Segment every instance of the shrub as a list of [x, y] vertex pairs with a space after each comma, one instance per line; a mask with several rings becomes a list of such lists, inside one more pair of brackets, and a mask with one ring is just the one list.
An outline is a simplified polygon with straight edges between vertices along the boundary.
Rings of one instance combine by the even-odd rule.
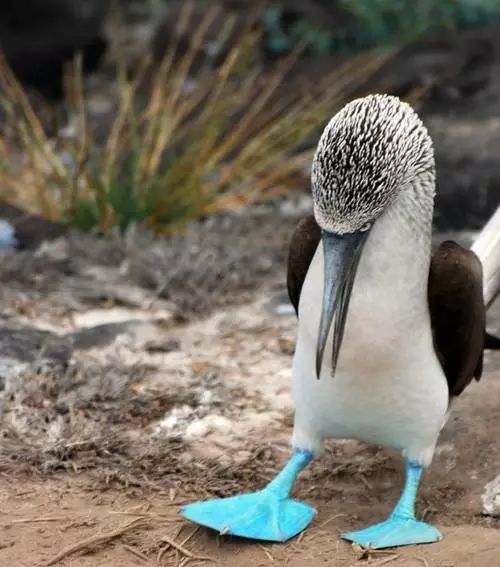
[[[4, 134], [0, 142], [0, 197], [46, 217], [75, 225], [83, 229], [105, 231], [117, 225], [123, 228], [137, 221], [157, 231], [170, 230], [190, 220], [276, 196], [298, 182], [303, 183], [311, 157], [311, 141], [335, 110], [345, 102], [387, 58], [386, 54], [370, 54], [355, 58], [338, 67], [318, 84], [292, 90], [283, 89], [283, 80], [294, 64], [297, 56], [296, 50], [269, 70], [260, 65], [256, 56], [260, 39], [251, 22], [231, 41], [235, 20], [226, 21], [216, 41], [221, 61], [214, 68], [202, 49], [218, 12], [212, 6], [190, 36], [190, 45], [182, 55], [174, 39], [155, 69], [146, 58], [133, 74], [128, 73], [124, 64], [117, 64], [115, 110], [103, 138], [97, 137], [95, 124], [90, 123], [80, 60], [76, 60], [65, 82], [71, 128], [60, 129], [53, 137], [48, 136], [37, 113], [4, 59], [0, 60], [0, 100], [5, 116]], [[193, 4], [185, 3], [176, 29], [188, 29]]]
[[269, 50], [278, 53], [287, 53], [300, 42], [307, 40], [310, 50], [315, 53], [351, 53], [359, 50], [400, 43], [413, 40], [425, 34], [445, 30], [485, 25], [500, 21], [500, 3], [495, 0], [338, 0], [329, 4], [329, 8], [345, 14], [347, 22], [340, 22], [332, 28], [325, 28], [297, 14], [291, 23], [284, 25], [284, 16], [287, 5], [283, 2], [273, 2], [264, 10], [262, 19], [266, 32], [266, 43]]

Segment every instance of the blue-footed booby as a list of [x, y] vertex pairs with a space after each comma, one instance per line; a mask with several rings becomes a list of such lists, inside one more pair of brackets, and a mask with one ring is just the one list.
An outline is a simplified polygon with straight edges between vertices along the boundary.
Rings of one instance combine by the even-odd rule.
[[[500, 209], [477, 240], [476, 253], [448, 240], [431, 256], [432, 223], [435, 191], [435, 171], [433, 145], [425, 126], [409, 105], [392, 96], [372, 95], [350, 102], [332, 118], [322, 134], [312, 164], [313, 215], [300, 222], [291, 240], [288, 267], [288, 291], [298, 316], [298, 333], [293, 365], [293, 390], [295, 409], [292, 458], [274, 480], [259, 492], [186, 505], [181, 512], [186, 518], [224, 533], [263, 540], [284, 541], [306, 528], [316, 512], [309, 505], [289, 498], [296, 476], [321, 451], [326, 438], [349, 438], [399, 449], [406, 461], [406, 483], [400, 498], [388, 519], [368, 528], [343, 534], [343, 538], [367, 547], [380, 548], [438, 541], [442, 536], [436, 528], [416, 518], [414, 507], [422, 470], [430, 464], [453, 397], [459, 395], [473, 378], [480, 379], [486, 336], [485, 326], [486, 308], [500, 288]], [[483, 289], [483, 270], [489, 277]]]

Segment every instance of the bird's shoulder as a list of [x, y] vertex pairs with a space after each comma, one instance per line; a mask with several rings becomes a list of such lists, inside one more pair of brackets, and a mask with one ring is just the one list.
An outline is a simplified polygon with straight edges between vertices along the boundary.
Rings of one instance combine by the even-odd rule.
[[474, 378], [479, 379], [482, 373], [485, 336], [486, 312], [483, 296], [483, 284], [482, 265], [476, 254], [453, 241], [445, 241], [438, 248], [431, 259], [428, 288], [428, 297], [435, 348], [448, 382], [450, 395], [454, 396], [459, 395]]
[[298, 307], [300, 299], [300, 295], [304, 281], [321, 238], [321, 230], [312, 214], [301, 219], [296, 226], [292, 235], [289, 247], [287, 271], [287, 282], [288, 294], [296, 312], [298, 315]]

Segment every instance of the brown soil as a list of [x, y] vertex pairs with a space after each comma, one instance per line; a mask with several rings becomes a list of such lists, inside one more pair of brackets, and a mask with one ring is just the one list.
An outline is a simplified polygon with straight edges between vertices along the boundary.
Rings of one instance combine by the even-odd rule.
[[217, 535], [204, 529], [198, 529], [180, 520], [177, 511], [179, 501], [162, 492], [146, 497], [123, 491], [96, 492], [89, 483], [69, 477], [62, 477], [44, 482], [29, 480], [4, 483], [0, 495], [3, 519], [0, 549], [0, 562], [2, 566], [30, 567], [46, 565], [62, 551], [97, 535], [108, 534], [137, 520], [136, 524], [119, 537], [101, 542], [94, 542], [56, 563], [61, 566], [81, 567], [157, 565], [169, 566], [186, 565], [186, 555], [169, 547], [163, 538], [172, 538], [196, 557], [207, 556], [213, 558], [212, 562], [191, 559], [190, 565], [212, 564], [230, 567], [249, 567], [277, 565], [296, 567], [323, 565], [335, 566], [368, 565], [379, 566], [388, 564], [400, 567], [479, 567], [499, 565], [500, 530], [458, 522], [452, 526], [438, 522], [446, 538], [438, 544], [366, 554], [339, 539], [339, 531], [354, 523], [363, 524], [371, 518], [379, 517], [387, 511], [387, 505], [356, 507], [312, 500], [318, 507], [318, 516], [302, 536], [285, 544], [261, 544]]

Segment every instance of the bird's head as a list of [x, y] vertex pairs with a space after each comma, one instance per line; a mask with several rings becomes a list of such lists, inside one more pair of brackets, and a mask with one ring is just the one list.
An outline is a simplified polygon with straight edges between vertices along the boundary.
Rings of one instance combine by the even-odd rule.
[[325, 268], [325, 278], [322, 311], [316, 357], [316, 371], [319, 379], [326, 342], [334, 316], [332, 374], [335, 370], [342, 339], [351, 291], [362, 250], [375, 222], [397, 198], [422, 172], [433, 171], [434, 165], [432, 142], [422, 122], [409, 105], [392, 96], [371, 95], [351, 102], [333, 117], [322, 134], [312, 163], [312, 189], [315, 219], [322, 230]]

